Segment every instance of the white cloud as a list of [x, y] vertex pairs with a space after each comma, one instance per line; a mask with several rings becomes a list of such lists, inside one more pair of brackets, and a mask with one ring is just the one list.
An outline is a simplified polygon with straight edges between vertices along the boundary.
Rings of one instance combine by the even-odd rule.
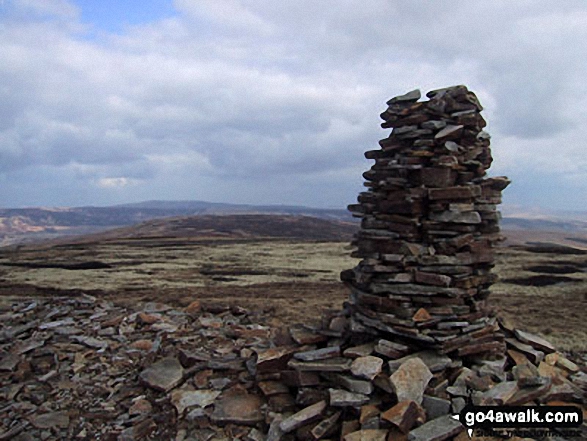
[[140, 182], [137, 180], [124, 177], [110, 177], [108, 178], [102, 178], [97, 181], [97, 185], [102, 188], [110, 189], [115, 188], [121, 188], [126, 187], [130, 185], [135, 185]]
[[[362, 177], [355, 171], [367, 166], [361, 155], [386, 134], [378, 128], [378, 116], [388, 98], [419, 86], [425, 90], [464, 82], [480, 96], [493, 138], [496, 172], [509, 174], [516, 181], [544, 170], [585, 180], [582, 119], [587, 101], [587, 65], [582, 61], [587, 47], [587, 6], [581, 1], [472, 1], [302, 0], [276, 3], [272, 0], [174, 1], [179, 15], [146, 25], [127, 28], [126, 33], [92, 40], [82, 35], [77, 8], [64, 0], [19, 0], [10, 3], [0, 36], [0, 176], [14, 182], [26, 175], [48, 182], [26, 192], [30, 200], [55, 199], [56, 189], [62, 189], [58, 204], [65, 205], [71, 187], [86, 187], [83, 197], [108, 202], [107, 189], [117, 188], [117, 194], [130, 200], [156, 194], [161, 198], [235, 200], [262, 203], [300, 201], [315, 205], [343, 206], [353, 201]], [[15, 188], [1, 185], [0, 204], [13, 205]]]

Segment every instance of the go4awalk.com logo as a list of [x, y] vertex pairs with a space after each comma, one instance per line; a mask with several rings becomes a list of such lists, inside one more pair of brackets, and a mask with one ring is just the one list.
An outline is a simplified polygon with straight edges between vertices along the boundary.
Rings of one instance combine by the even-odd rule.
[[452, 417], [464, 425], [470, 438], [475, 434], [479, 436], [500, 436], [504, 437], [537, 435], [541, 437], [565, 434], [572, 436], [580, 436], [580, 431], [576, 430], [583, 422], [583, 416], [582, 409], [577, 406], [466, 406], [459, 414]]

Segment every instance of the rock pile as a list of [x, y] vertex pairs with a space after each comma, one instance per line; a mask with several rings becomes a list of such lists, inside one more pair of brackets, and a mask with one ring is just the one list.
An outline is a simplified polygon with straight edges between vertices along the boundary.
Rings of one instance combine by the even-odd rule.
[[[321, 326], [313, 328], [306, 326], [293, 327], [282, 339], [281, 345], [259, 353], [255, 367], [256, 382], [268, 401], [268, 420], [270, 424], [267, 441], [286, 440], [315, 440], [324, 439], [349, 441], [394, 440], [426, 441], [454, 439], [463, 441], [469, 439], [462, 425], [450, 417], [469, 405], [584, 405], [587, 394], [587, 373], [540, 337], [514, 328], [502, 321], [497, 324], [507, 346], [506, 354], [489, 359], [478, 354], [461, 357], [456, 350], [449, 354], [443, 354], [433, 349], [418, 350], [415, 346], [399, 350], [396, 341], [352, 331], [353, 316], [350, 308], [344, 311], [325, 316]], [[587, 425], [574, 432], [580, 438], [587, 435]]]
[[233, 439], [248, 435], [252, 425], [264, 423], [263, 402], [245, 365], [254, 364], [256, 353], [269, 348], [270, 328], [258, 324], [263, 318], [239, 308], [202, 307], [196, 302], [184, 309], [176, 309], [164, 304], [149, 303], [130, 308], [84, 296], [73, 298], [36, 299], [0, 307], [0, 440], [138, 440], [142, 439], [183, 440]]
[[418, 102], [421, 93], [417, 90], [389, 100], [387, 110], [381, 114], [384, 128], [393, 128], [391, 135], [380, 141], [381, 149], [367, 152], [366, 157], [376, 162], [364, 175], [369, 190], [358, 195], [359, 204], [348, 206], [355, 216], [361, 217], [361, 228], [354, 242], [357, 248], [354, 256], [363, 259], [355, 269], [343, 272], [342, 278], [350, 286], [353, 315], [352, 329], [360, 332], [393, 336], [395, 341], [405, 342], [408, 346], [398, 346], [399, 354], [414, 346], [438, 350], [441, 354], [456, 352], [461, 356], [483, 353], [503, 354], [505, 347], [502, 336], [486, 302], [490, 286], [497, 278], [490, 272], [493, 265], [492, 245], [500, 240], [497, 205], [501, 202], [501, 191], [510, 183], [505, 177], [487, 178], [485, 173], [492, 161], [489, 136], [483, 129], [487, 124], [479, 112], [483, 109], [475, 95], [463, 85], [429, 92], [427, 101]]
[[239, 308], [201, 307], [196, 303], [179, 310], [163, 304], [148, 303], [129, 308], [85, 296], [18, 302], [0, 309], [0, 440], [139, 440], [150, 439], [185, 441], [236, 440], [255, 441], [339, 439], [358, 440], [446, 439], [460, 433], [463, 427], [448, 416], [467, 401], [486, 403], [561, 402], [580, 403], [587, 386], [587, 373], [541, 339], [521, 331], [504, 328], [509, 349], [506, 359], [491, 362], [483, 360], [467, 368], [460, 359], [425, 350], [399, 358], [389, 356], [386, 349], [392, 342], [376, 338], [366, 342], [349, 332], [350, 313], [339, 312], [327, 315], [319, 326], [300, 325], [276, 331], [257, 323], [268, 318]]

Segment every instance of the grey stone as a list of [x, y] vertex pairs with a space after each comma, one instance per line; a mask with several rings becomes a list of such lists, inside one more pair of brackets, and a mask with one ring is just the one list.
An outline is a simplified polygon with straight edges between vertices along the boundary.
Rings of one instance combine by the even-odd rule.
[[389, 431], [381, 429], [367, 429], [365, 430], [360, 430], [346, 435], [343, 439], [343, 441], [386, 441], [388, 432]]
[[330, 399], [330, 405], [336, 407], [346, 407], [348, 406], [355, 407], [363, 405], [369, 402], [369, 396], [362, 394], [349, 392], [344, 390], [332, 388], [328, 390]]
[[179, 361], [175, 358], [170, 357], [162, 359], [143, 371], [140, 375], [141, 381], [151, 388], [165, 392], [167, 392], [180, 384], [183, 378], [184, 371]]
[[535, 349], [547, 353], [551, 353], [556, 351], [556, 349], [551, 343], [544, 339], [536, 335], [518, 329], [514, 329], [514, 334], [518, 340], [531, 346]]
[[392, 99], [388, 100], [386, 104], [391, 105], [391, 104], [407, 102], [414, 102], [418, 101], [421, 97], [421, 92], [419, 89], [415, 89], [405, 94], [391, 98]]
[[336, 384], [341, 386], [347, 389], [352, 392], [369, 395], [373, 392], [373, 384], [369, 381], [361, 380], [348, 376], [338, 374], [334, 374], [328, 377], [328, 378]]
[[266, 441], [281, 441], [284, 434], [280, 427], [280, 425], [283, 420], [283, 415], [276, 415], [276, 417], [271, 421], [267, 435]]
[[380, 357], [370, 356], [360, 357], [353, 361], [350, 368], [353, 375], [362, 378], [369, 380], [372, 380], [382, 371], [383, 361]]
[[440, 141], [448, 139], [452, 139], [460, 134], [464, 126], [462, 125], [447, 125], [445, 128], [438, 132], [435, 136], [435, 140]]
[[429, 382], [433, 376], [430, 370], [422, 360], [416, 357], [405, 361], [390, 377], [390, 381], [397, 397], [398, 401], [414, 401], [418, 404], [422, 403], [424, 391]]
[[440, 372], [451, 365], [453, 361], [449, 356], [440, 354], [435, 351], [429, 350], [417, 352], [396, 360], [391, 360], [388, 364], [391, 372], [395, 372], [405, 361], [415, 358], [420, 358], [432, 373]]
[[108, 342], [103, 340], [92, 337], [84, 336], [79, 336], [75, 335], [71, 337], [72, 340], [94, 349], [105, 349], [109, 346]]
[[66, 326], [74, 324], [74, 322], [73, 318], [69, 317], [68, 318], [61, 320], [50, 322], [44, 323], [40, 325], [39, 326], [39, 330], [47, 330]]
[[62, 428], [68, 428], [70, 420], [68, 413], [65, 411], [59, 411], [57, 412], [53, 412], [37, 415], [33, 415], [30, 419], [30, 423], [35, 427], [39, 429]]
[[430, 421], [411, 431], [408, 436], [408, 441], [442, 441], [450, 438], [462, 432], [465, 428], [460, 422], [447, 415]]
[[5, 354], [0, 360], [0, 371], [14, 371], [20, 361], [20, 357], [18, 355], [8, 353], [10, 354]]
[[353, 347], [348, 348], [342, 353], [346, 357], [359, 357], [366, 356], [372, 354], [374, 347], [374, 342], [370, 342], [365, 344]]
[[519, 390], [518, 388], [517, 381], [505, 381], [497, 384], [481, 395], [481, 401], [483, 405], [502, 405], [506, 403], [509, 399], [513, 397], [515, 393]]
[[520, 341], [516, 339], [510, 338], [505, 339], [507, 345], [511, 347], [525, 355], [533, 364], [537, 365], [543, 360], [545, 355], [544, 352], [536, 350], [531, 346]]
[[424, 129], [439, 130], [444, 128], [448, 124], [444, 121], [440, 120], [432, 120], [421, 123], [420, 126]]
[[430, 213], [430, 219], [434, 221], [441, 222], [449, 223], [466, 224], [478, 224], [482, 221], [481, 217], [479, 213], [475, 211], [465, 212], [460, 212], [447, 210], [439, 213]]
[[325, 348], [308, 351], [295, 353], [294, 356], [295, 359], [303, 361], [314, 361], [328, 359], [338, 357], [340, 356], [340, 346], [334, 346], [332, 347], [325, 347]]
[[40, 347], [44, 346], [46, 340], [35, 338], [34, 337], [27, 340], [20, 342], [13, 347], [12, 352], [16, 354], [21, 355], [29, 352]]
[[411, 349], [407, 346], [399, 343], [388, 341], [389, 340], [380, 339], [377, 343], [374, 349], [377, 353], [385, 356], [391, 358], [398, 358], [404, 356]]
[[321, 439], [326, 436], [330, 433], [336, 428], [337, 424], [342, 412], [338, 411], [329, 417], [323, 420], [312, 429], [311, 432], [312, 435], [315, 440]]
[[214, 403], [214, 402], [221, 392], [213, 390], [198, 390], [194, 391], [184, 390], [174, 390], [171, 394], [171, 402], [177, 410], [179, 415], [182, 415], [185, 409], [192, 407], [199, 407], [204, 408]]
[[451, 407], [453, 415], [454, 414], [459, 414], [466, 405], [466, 401], [465, 398], [461, 397], [457, 397], [452, 400]]
[[327, 406], [326, 401], [321, 401], [303, 409], [296, 413], [284, 419], [279, 425], [280, 429], [285, 433], [290, 432], [300, 427], [318, 419], [324, 412]]
[[449, 414], [451, 407], [451, 402], [452, 401], [428, 395], [424, 395], [422, 403], [422, 407], [426, 410], [427, 418], [428, 420], [432, 420], [445, 415]]
[[264, 416], [261, 409], [263, 402], [260, 397], [245, 393], [233, 395], [226, 395], [217, 400], [214, 406], [214, 410], [210, 417], [213, 422], [219, 424], [225, 424], [229, 423], [247, 425], [253, 425], [263, 420]]
[[335, 372], [342, 372], [349, 371], [352, 361], [346, 358], [334, 358], [326, 360], [305, 362], [297, 360], [289, 360], [288, 367], [301, 371]]

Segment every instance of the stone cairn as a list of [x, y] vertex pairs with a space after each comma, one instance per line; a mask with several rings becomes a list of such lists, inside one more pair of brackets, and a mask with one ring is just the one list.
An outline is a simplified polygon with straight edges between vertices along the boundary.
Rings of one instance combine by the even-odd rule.
[[354, 256], [362, 259], [356, 268], [341, 272], [341, 278], [352, 290], [344, 310], [325, 315], [320, 326], [296, 325], [275, 340], [275, 346], [258, 354], [254, 370], [256, 383], [268, 400], [268, 441], [334, 439], [347, 441], [392, 440], [422, 441], [469, 438], [461, 424], [451, 417], [470, 403], [478, 405], [511, 405], [584, 402], [586, 374], [541, 337], [516, 329], [497, 318], [487, 303], [490, 285], [495, 282], [492, 247], [501, 240], [497, 204], [510, 181], [504, 177], [485, 177], [492, 159], [480, 102], [464, 85], [429, 92], [424, 102], [418, 90], [388, 100], [388, 109], [381, 114], [384, 128], [394, 128], [390, 136], [380, 142], [381, 149], [367, 152], [364, 156], [376, 162], [364, 175], [368, 191], [359, 194], [358, 203], [348, 207], [361, 220], [361, 228], [354, 239]]
[[501, 191], [510, 183], [505, 177], [485, 178], [486, 172], [492, 161], [488, 134], [482, 130], [487, 125], [480, 113], [482, 108], [475, 95], [463, 86], [428, 92], [429, 100], [421, 103], [419, 90], [388, 100], [388, 109], [381, 114], [384, 128], [393, 128], [391, 135], [380, 141], [381, 150], [367, 151], [366, 158], [375, 160], [373, 167], [363, 175], [370, 190], [359, 195], [359, 204], [348, 207], [355, 215], [362, 218], [361, 228], [354, 243], [359, 248], [353, 255], [363, 259], [354, 270], [343, 272], [342, 279], [351, 287], [352, 329], [358, 332], [391, 334], [408, 345], [393, 344], [392, 352], [402, 356], [413, 346], [434, 349], [441, 353], [457, 352], [459, 356], [478, 354], [503, 354], [505, 348], [504, 339], [486, 303], [490, 285], [494, 282], [492, 245], [502, 239], [499, 233], [497, 204], [501, 203]]

